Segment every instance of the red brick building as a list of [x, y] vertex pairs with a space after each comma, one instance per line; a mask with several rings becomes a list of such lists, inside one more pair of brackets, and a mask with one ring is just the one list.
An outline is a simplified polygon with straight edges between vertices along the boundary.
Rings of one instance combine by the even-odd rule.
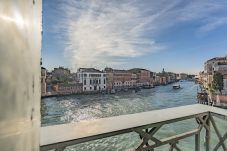
[[129, 72], [137, 76], [137, 78], [136, 82], [138, 86], [150, 85], [152, 84], [153, 86], [153, 72], [150, 71], [145, 69], [138, 68], [135, 68], [128, 70]]
[[110, 91], [113, 89], [117, 89], [128, 88], [133, 86], [133, 82], [131, 78], [132, 78], [132, 73], [126, 70], [120, 70], [109, 68], [105, 68], [104, 72], [105, 70], [107, 77], [107, 90]]

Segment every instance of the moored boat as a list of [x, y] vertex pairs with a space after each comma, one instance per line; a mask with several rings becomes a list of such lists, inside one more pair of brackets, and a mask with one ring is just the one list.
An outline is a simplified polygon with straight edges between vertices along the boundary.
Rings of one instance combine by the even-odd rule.
[[154, 88], [154, 86], [150, 84], [148, 85], [144, 85], [143, 88], [145, 89], [149, 89]]
[[181, 88], [180, 85], [173, 85], [173, 89], [180, 89]]
[[117, 93], [116, 92], [115, 89], [112, 89], [110, 93], [113, 94]]
[[136, 87], [135, 89], [135, 93], [139, 92], [140, 90], [141, 92], [141, 88], [140, 87]]

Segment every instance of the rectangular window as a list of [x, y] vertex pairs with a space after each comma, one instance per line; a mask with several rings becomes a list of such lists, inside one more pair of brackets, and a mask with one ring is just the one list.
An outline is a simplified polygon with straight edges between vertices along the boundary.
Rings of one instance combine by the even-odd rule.
[[84, 80], [84, 85], [86, 85], [86, 80]]

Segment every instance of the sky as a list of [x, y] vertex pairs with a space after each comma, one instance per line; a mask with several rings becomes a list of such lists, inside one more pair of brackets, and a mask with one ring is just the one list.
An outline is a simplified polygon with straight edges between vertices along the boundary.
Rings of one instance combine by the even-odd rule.
[[145, 68], [155, 72], [161, 72], [164, 67], [166, 71], [181, 73], [182, 72], [196, 74], [203, 69], [204, 62], [210, 58], [227, 55], [227, 1], [225, 0], [163, 0], [67, 0], [43, 0], [43, 28], [42, 51], [42, 58], [43, 66], [50, 70], [55, 67], [62, 66], [67, 67], [75, 72], [78, 67], [93, 67], [99, 69], [110, 67], [120, 69], [141, 68]]

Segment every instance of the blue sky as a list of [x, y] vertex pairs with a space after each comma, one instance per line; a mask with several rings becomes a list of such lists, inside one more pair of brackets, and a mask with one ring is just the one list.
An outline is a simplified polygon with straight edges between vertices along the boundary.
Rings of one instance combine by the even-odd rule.
[[151, 71], [160, 72], [164, 67], [166, 71], [192, 73], [197, 73], [203, 69], [203, 64], [207, 59], [218, 56], [223, 56], [227, 55], [227, 0], [192, 0], [188, 1], [180, 0], [112, 0], [43, 0], [43, 33], [42, 54], [43, 66], [50, 70], [55, 67], [62, 66], [67, 67], [75, 71], [79, 67], [93, 67], [101, 69], [107, 66], [115, 68], [124, 69], [139, 67], [150, 69]]

